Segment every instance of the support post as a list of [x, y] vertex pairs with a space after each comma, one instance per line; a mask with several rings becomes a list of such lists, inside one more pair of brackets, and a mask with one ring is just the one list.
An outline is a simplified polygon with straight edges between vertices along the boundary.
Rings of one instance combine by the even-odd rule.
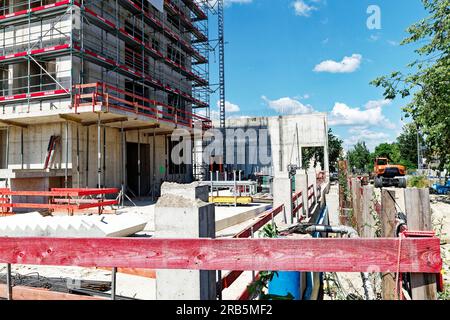
[[[396, 195], [394, 190], [382, 189], [382, 210], [381, 214], [382, 232], [382, 238], [392, 238], [396, 236], [396, 217], [397, 213], [394, 200]], [[395, 273], [382, 273], [382, 296], [383, 300], [396, 300], [395, 286], [396, 287], [395, 281], [396, 277]]]
[[302, 193], [302, 200], [301, 200], [303, 204], [303, 214], [305, 217], [309, 217], [308, 198], [308, 178], [306, 174], [296, 174], [295, 179], [295, 191], [297, 192], [301, 191]]
[[360, 180], [356, 178], [352, 178], [352, 184], [351, 188], [352, 194], [353, 218], [354, 220], [358, 234], [362, 235], [362, 229], [364, 224], [362, 216], [361, 203], [361, 182]]
[[101, 119], [100, 112], [98, 113], [97, 130], [97, 187], [100, 188], [101, 188], [101, 175], [102, 171], [101, 166], [101, 156], [102, 158], [101, 149]]
[[65, 175], [64, 180], [65, 188], [68, 188], [68, 166], [69, 158], [68, 160], [69, 154], [69, 137], [68, 139], [69, 131], [69, 123], [70, 122], [66, 121], [65, 126]]
[[138, 173], [138, 196], [140, 199], [141, 195], [141, 153], [140, 146], [141, 148], [140, 134], [140, 130], [137, 130], [137, 134], [138, 138], [137, 137], [138, 143], [138, 148], [137, 157], [138, 159], [137, 163]]
[[[215, 209], [214, 204], [208, 203], [208, 186], [202, 186], [198, 183], [187, 185], [165, 182], [161, 188], [161, 196], [156, 205], [155, 210], [155, 238], [215, 238]], [[216, 300], [216, 271], [174, 270], [156, 270], [156, 300]]]
[[[408, 229], [412, 231], [433, 231], [430, 203], [429, 190], [427, 189], [408, 188], [404, 190], [405, 194], [405, 207], [407, 218]], [[437, 300], [436, 274], [410, 274], [411, 283], [412, 299], [415, 300]]]
[[363, 192], [361, 201], [362, 223], [362, 228], [361, 237], [366, 238], [375, 238], [376, 234], [375, 233], [375, 226], [376, 222], [373, 215], [374, 209], [373, 197], [374, 193], [374, 186], [369, 185], [363, 187]]
[[[273, 205], [275, 209], [281, 205], [284, 205], [284, 223], [294, 223], [294, 218], [292, 214], [293, 209], [292, 206], [293, 201], [292, 200], [293, 193], [292, 190], [292, 180], [288, 177], [286, 172], [286, 176], [282, 176], [274, 177], [273, 184]], [[278, 216], [274, 219], [277, 220]]]

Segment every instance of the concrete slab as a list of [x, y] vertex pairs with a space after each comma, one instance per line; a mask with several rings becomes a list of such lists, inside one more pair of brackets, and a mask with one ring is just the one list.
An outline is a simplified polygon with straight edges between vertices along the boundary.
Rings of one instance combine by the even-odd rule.
[[133, 214], [111, 215], [71, 216], [50, 216], [44, 217], [36, 212], [25, 214], [18, 214], [14, 216], [0, 217], [0, 236], [17, 237], [115, 237], [125, 237], [134, 234], [143, 230], [147, 222], [145, 218], [141, 215]]

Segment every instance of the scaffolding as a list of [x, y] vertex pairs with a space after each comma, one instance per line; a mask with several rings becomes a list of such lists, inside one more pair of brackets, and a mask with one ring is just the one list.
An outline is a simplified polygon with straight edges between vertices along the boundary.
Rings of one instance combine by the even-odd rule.
[[[64, 0], [60, 1], [42, 0], [38, 1], [1, 1], [0, 6], [0, 103], [4, 113], [10, 104], [33, 100], [52, 99], [70, 99], [70, 108], [80, 103], [80, 96], [73, 95], [79, 85], [94, 83], [105, 83], [118, 89], [119, 98], [127, 100], [140, 96], [154, 103], [153, 107], [164, 106], [187, 113], [200, 113], [209, 117], [209, 63], [208, 16], [209, 6], [207, 1], [181, 0], [165, 0], [164, 12], [160, 12], [146, 0], [113, 0], [107, 1], [85, 0]], [[12, 65], [19, 66], [12, 69]]]

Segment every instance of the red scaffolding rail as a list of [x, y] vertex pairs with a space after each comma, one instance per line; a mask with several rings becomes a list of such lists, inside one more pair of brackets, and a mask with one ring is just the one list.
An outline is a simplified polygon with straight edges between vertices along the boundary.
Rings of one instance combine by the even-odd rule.
[[[24, 208], [31, 209], [37, 209], [60, 210], [66, 211], [70, 214], [73, 214], [74, 212], [88, 209], [97, 208], [99, 214], [105, 213], [104, 207], [118, 204], [118, 200], [105, 200], [106, 195], [118, 194], [119, 190], [115, 188], [97, 189], [86, 189], [64, 188], [53, 188], [48, 191], [13, 191], [7, 188], [0, 189], [0, 199], [9, 199], [6, 201], [0, 201], [0, 206], [2, 209]], [[37, 203], [15, 202], [10, 198], [14, 196], [31, 197], [41, 197], [48, 198], [48, 203]], [[98, 198], [84, 198], [87, 197], [93, 197], [95, 196]]]
[[187, 111], [178, 109], [163, 103], [134, 94], [105, 83], [93, 83], [95, 84], [74, 85], [75, 95], [75, 101], [74, 105], [76, 114], [78, 106], [94, 106], [101, 105], [109, 109], [116, 109], [131, 112], [148, 117], [157, 121], [162, 121], [176, 124], [191, 128], [200, 123], [203, 130], [206, 130], [212, 127], [212, 123], [210, 119], [192, 113]]

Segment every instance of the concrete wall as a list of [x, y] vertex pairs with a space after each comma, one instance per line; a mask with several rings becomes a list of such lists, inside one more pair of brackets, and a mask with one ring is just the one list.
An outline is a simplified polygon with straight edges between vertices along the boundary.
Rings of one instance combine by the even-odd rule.
[[[57, 145], [54, 158], [54, 161], [50, 168], [55, 169], [66, 169], [66, 158], [65, 160], [66, 151], [65, 138], [66, 136], [64, 123], [55, 123], [53, 124], [33, 125], [23, 129], [17, 127], [10, 127], [9, 146], [9, 169], [43, 169], [49, 141], [52, 135], [57, 135], [61, 136], [61, 144]], [[71, 153], [72, 151], [70, 143], [69, 148], [68, 168], [72, 169]], [[22, 168], [21, 141], [21, 132], [23, 130], [23, 166]], [[72, 133], [69, 129], [69, 134], [68, 138], [71, 144], [72, 142]]]
[[[267, 152], [272, 161], [268, 166], [259, 161], [256, 165], [247, 164], [237, 166], [237, 170], [244, 170], [248, 175], [258, 171], [274, 176], [287, 171], [287, 165], [292, 164], [301, 165], [301, 148], [308, 147], [323, 147], [328, 149], [328, 135], [327, 114], [323, 113], [315, 113], [315, 114], [274, 117], [244, 118], [227, 119], [227, 129], [242, 129], [245, 131], [252, 129], [256, 130], [258, 138], [254, 138], [248, 139], [245, 143], [247, 149], [246, 161], [253, 156], [249, 150], [250, 147], [255, 147], [262, 142], [259, 137], [259, 133], [263, 130], [268, 130], [269, 134]], [[329, 157], [325, 154], [325, 161]], [[328, 169], [328, 163], [324, 166]], [[228, 145], [233, 142], [227, 141]]]

